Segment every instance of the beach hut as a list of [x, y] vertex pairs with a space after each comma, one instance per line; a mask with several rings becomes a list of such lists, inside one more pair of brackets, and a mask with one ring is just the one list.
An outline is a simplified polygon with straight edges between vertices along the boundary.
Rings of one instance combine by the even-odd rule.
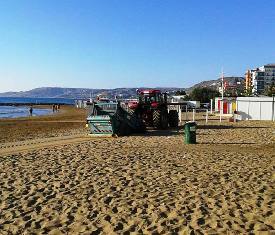
[[233, 114], [236, 109], [236, 98], [230, 97], [225, 97], [224, 96], [223, 101], [221, 97], [216, 97], [215, 100], [215, 111], [224, 114]]
[[275, 106], [274, 97], [238, 97], [236, 100], [237, 119], [242, 120], [268, 120], [275, 121]]

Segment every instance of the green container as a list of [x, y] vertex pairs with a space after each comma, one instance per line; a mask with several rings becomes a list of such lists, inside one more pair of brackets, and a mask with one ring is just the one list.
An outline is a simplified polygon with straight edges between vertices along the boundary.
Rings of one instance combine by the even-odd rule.
[[185, 143], [188, 144], [196, 144], [196, 132], [197, 126], [196, 122], [189, 121], [191, 122], [186, 122], [184, 126], [185, 138]]
[[93, 136], [112, 136], [114, 133], [114, 129], [112, 123], [113, 123], [111, 117], [107, 115], [98, 115], [96, 116], [90, 116], [87, 118], [87, 122], [88, 126], [90, 129], [90, 135]]
[[131, 134], [133, 132], [140, 132], [144, 130], [144, 126], [142, 120], [134, 113], [130, 113], [123, 108], [119, 102], [115, 102], [105, 103], [101, 102], [97, 103], [93, 102], [91, 105], [89, 115], [87, 118], [86, 126], [90, 128], [90, 136], [122, 136]]

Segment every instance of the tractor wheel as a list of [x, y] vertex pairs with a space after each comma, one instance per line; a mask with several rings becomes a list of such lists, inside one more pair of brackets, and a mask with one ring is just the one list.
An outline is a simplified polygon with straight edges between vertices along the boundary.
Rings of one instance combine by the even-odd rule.
[[126, 124], [128, 123], [122, 122], [121, 121], [119, 127], [118, 132], [118, 136], [125, 136], [129, 135], [131, 131], [129, 126]]
[[161, 111], [159, 110], [153, 110], [153, 126], [158, 129], [161, 128]]
[[132, 115], [135, 113], [135, 110], [129, 108], [128, 111], [129, 114]]
[[140, 120], [139, 125], [139, 127], [136, 132], [139, 133], [145, 133], [146, 131], [146, 125], [142, 122], [144, 121]]
[[166, 110], [154, 110], [153, 113], [153, 126], [158, 129], [166, 129], [168, 126], [168, 114]]
[[178, 127], [178, 120], [179, 122], [178, 112], [175, 110], [170, 110], [169, 113], [168, 118], [169, 122], [169, 126], [173, 128], [174, 127]]
[[168, 114], [167, 110], [162, 110], [161, 115], [161, 128], [163, 129], [167, 129], [168, 127]]

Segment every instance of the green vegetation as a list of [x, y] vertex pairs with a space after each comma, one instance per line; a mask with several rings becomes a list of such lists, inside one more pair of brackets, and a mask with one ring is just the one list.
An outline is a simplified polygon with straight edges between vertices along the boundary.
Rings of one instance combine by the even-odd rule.
[[245, 96], [248, 96], [249, 97], [253, 95], [252, 88], [253, 90], [253, 86], [249, 86], [251, 87], [247, 89], [245, 89]]
[[275, 96], [275, 83], [274, 82], [266, 89], [265, 94], [265, 95], [270, 96], [270, 97]]
[[[239, 97], [246, 96], [246, 92], [242, 86], [241, 86], [239, 87], [238, 87], [234, 89], [230, 89], [225, 91], [224, 94], [225, 97]], [[252, 92], [251, 90], [250, 93]]]
[[204, 87], [202, 88], [196, 88], [192, 91], [190, 95], [190, 99], [193, 100], [200, 101], [202, 103], [209, 103], [211, 99], [213, 99], [218, 96], [220, 96], [220, 93], [216, 90], [210, 88]]

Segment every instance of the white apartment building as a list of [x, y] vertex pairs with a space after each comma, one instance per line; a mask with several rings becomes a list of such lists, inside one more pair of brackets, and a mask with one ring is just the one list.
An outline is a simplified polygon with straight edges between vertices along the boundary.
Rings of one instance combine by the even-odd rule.
[[269, 87], [270, 85], [275, 84], [275, 64], [268, 64], [255, 69], [250, 71], [251, 73], [252, 93], [256, 95], [259, 95], [264, 93], [265, 89]]

